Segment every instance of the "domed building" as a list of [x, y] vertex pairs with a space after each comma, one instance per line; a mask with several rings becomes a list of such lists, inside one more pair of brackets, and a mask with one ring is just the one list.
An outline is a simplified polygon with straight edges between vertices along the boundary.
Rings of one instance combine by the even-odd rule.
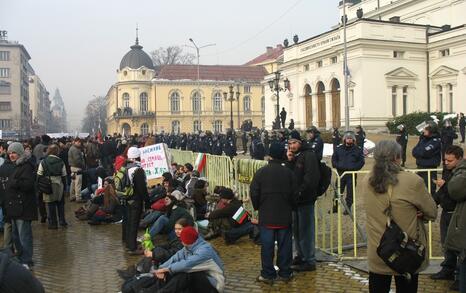
[[[151, 58], [143, 49], [136, 37], [136, 42], [122, 58], [117, 74], [117, 82], [111, 86], [106, 96], [107, 104], [107, 123], [108, 133], [118, 133], [123, 135], [156, 133], [161, 131], [178, 133], [205, 130], [220, 132], [225, 132], [233, 120], [233, 128], [239, 128], [243, 121], [253, 121], [253, 126], [262, 127], [264, 111], [262, 81], [266, 72], [262, 67], [243, 66], [205, 65], [169, 65], [162, 66], [157, 72]], [[231, 104], [223, 99], [226, 93], [229, 97], [230, 85], [234, 92], [234, 100]]]

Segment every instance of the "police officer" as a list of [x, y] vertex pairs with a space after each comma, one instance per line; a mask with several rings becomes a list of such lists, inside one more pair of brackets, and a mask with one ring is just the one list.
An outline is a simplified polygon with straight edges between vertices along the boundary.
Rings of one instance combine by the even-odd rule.
[[248, 143], [247, 133], [244, 129], [243, 132], [241, 136], [242, 145], [243, 149], [243, 154], [246, 155], [247, 151], [247, 141]]
[[307, 143], [309, 147], [316, 155], [319, 162], [322, 161], [324, 144], [322, 139], [320, 135], [320, 131], [314, 126], [312, 126], [306, 130], [307, 136], [308, 138]]
[[363, 129], [361, 125], [358, 125], [356, 128], [356, 145], [360, 148], [363, 153], [364, 150], [364, 144], [366, 136], [366, 134]]
[[405, 167], [406, 157], [406, 150], [408, 142], [408, 133], [407, 133], [405, 125], [401, 124], [398, 128], [399, 128], [399, 132], [396, 138], [396, 141], [401, 147], [402, 154], [401, 152], [402, 159], [402, 163], [401, 166], [404, 167]]
[[231, 159], [237, 155], [236, 150], [236, 145], [234, 141], [234, 136], [232, 130], [228, 130], [227, 135], [224, 141], [223, 146], [223, 150], [225, 154], [226, 155], [230, 157]]
[[252, 139], [252, 141], [250, 147], [250, 152], [252, 159], [259, 160], [264, 160], [265, 154], [265, 149], [263, 144], [260, 138], [260, 136], [258, 132], [254, 132]]
[[[427, 125], [424, 129], [422, 135], [420, 136], [419, 141], [412, 151], [412, 155], [416, 160], [416, 164], [418, 169], [433, 169], [437, 168], [440, 164], [441, 160], [441, 141], [435, 126], [431, 125]], [[418, 175], [422, 177], [427, 187], [429, 183], [428, 172], [419, 172]], [[431, 172], [431, 180], [437, 180], [437, 172]], [[432, 195], [435, 193], [435, 184], [431, 184], [430, 191]]]
[[[335, 151], [332, 156], [332, 166], [337, 169], [337, 171], [340, 176], [346, 171], [358, 171], [364, 166], [365, 162], [364, 156], [360, 148], [355, 144], [356, 140], [356, 137], [353, 131], [349, 131], [344, 133], [343, 139], [343, 143], [337, 147]], [[353, 187], [352, 174], [345, 174], [341, 179], [340, 184], [340, 193], [342, 194], [346, 188], [346, 204], [350, 210], [353, 203]], [[337, 206], [334, 206], [333, 212], [337, 212]], [[344, 214], [347, 214], [346, 210]]]
[[461, 136], [461, 143], [465, 143], [465, 133], [466, 123], [466, 119], [464, 115], [464, 113], [460, 113], [459, 118], [459, 128]]
[[338, 127], [335, 127], [333, 128], [332, 137], [333, 150], [335, 153], [336, 148], [341, 144], [341, 136]]
[[213, 136], [212, 147], [212, 154], [215, 155], [222, 155], [222, 141], [220, 135], [215, 135]]
[[441, 155], [442, 153], [442, 163], [444, 160], [444, 155], [445, 151], [449, 146], [453, 145], [453, 141], [458, 138], [458, 136], [453, 128], [450, 120], [446, 120], [444, 123], [444, 127], [441, 132], [441, 136], [442, 150]]

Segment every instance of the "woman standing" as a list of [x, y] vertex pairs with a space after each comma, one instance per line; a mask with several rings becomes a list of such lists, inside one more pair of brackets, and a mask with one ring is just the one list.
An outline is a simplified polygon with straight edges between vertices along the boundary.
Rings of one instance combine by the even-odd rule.
[[[418, 282], [418, 274], [413, 274], [411, 281], [398, 274], [387, 266], [377, 253], [377, 248], [380, 244], [380, 240], [386, 228], [387, 218], [386, 211], [391, 203], [391, 216], [401, 229], [409, 235], [412, 239], [416, 239], [427, 247], [427, 240], [425, 227], [423, 221], [436, 219], [437, 208], [435, 203], [420, 177], [413, 173], [403, 171], [401, 167], [401, 146], [394, 141], [380, 141], [377, 145], [374, 152], [375, 163], [371, 173], [365, 177], [361, 186], [367, 216], [366, 227], [368, 242], [368, 249], [367, 254], [369, 269], [369, 291], [378, 293], [389, 292], [392, 276], [395, 276], [396, 291], [406, 293], [417, 292]], [[417, 272], [422, 271], [428, 264], [427, 258]]]
[[[67, 227], [67, 223], [65, 219], [64, 208], [64, 193], [67, 182], [66, 178], [67, 174], [65, 165], [63, 161], [59, 156], [60, 149], [57, 144], [48, 145], [46, 156], [39, 165], [37, 173], [38, 177], [44, 176], [50, 178], [52, 189], [52, 193], [50, 194], [43, 193], [43, 199], [46, 204], [47, 202], [48, 226], [49, 229], [58, 229], [58, 223], [63, 227]], [[57, 220], [57, 212], [58, 214], [58, 222]]]

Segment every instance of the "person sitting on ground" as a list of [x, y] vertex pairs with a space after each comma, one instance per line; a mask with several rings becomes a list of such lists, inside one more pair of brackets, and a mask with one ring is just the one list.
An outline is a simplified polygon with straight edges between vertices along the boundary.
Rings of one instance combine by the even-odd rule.
[[244, 219], [240, 218], [236, 220], [232, 217], [242, 208], [243, 202], [235, 197], [233, 191], [229, 188], [223, 188], [219, 190], [220, 200], [217, 206], [218, 208], [215, 210], [206, 214], [206, 217], [209, 221], [208, 228], [208, 232], [205, 236], [206, 240], [214, 239], [222, 234], [227, 244], [231, 244], [241, 237], [252, 232], [253, 226], [247, 215]]
[[137, 264], [132, 266], [125, 270], [116, 270], [121, 278], [126, 280], [138, 274], [145, 273], [149, 273], [153, 267], [158, 268], [159, 264], [166, 262], [168, 259], [181, 249], [184, 248], [179, 238], [181, 233], [182, 229], [190, 225], [190, 221], [184, 218], [180, 218], [176, 223], [174, 229], [176, 236], [177, 237], [165, 243], [157, 245], [151, 250], [145, 249], [144, 256]]
[[192, 197], [192, 196], [196, 182], [199, 180], [200, 174], [197, 170], [191, 172], [190, 178], [187, 182], [185, 186], [186, 193], [185, 191], [185, 193], [187, 197]]
[[199, 292], [211, 293], [224, 291], [225, 280], [224, 273], [224, 266], [222, 261], [212, 246], [198, 235], [198, 232], [192, 227], [184, 227], [179, 236], [184, 247], [158, 268], [154, 273], [157, 279], [166, 281], [158, 292], [162, 292], [166, 293], [173, 292]]
[[175, 238], [174, 228], [175, 222], [181, 218], [185, 218], [189, 221], [190, 225], [194, 225], [194, 221], [192, 217], [188, 211], [184, 208], [180, 206], [179, 201], [172, 195], [167, 195], [165, 198], [166, 214], [160, 215], [155, 222], [154, 222], [149, 230], [150, 235], [153, 240], [157, 234], [165, 234], [169, 236], [169, 240]]
[[204, 180], [200, 179], [195, 183], [193, 191], [192, 196], [192, 198], [194, 202], [195, 211], [195, 215], [196, 221], [203, 220], [205, 219], [205, 215], [207, 212], [207, 202], [206, 197], [208, 193], [207, 192], [208, 182]]

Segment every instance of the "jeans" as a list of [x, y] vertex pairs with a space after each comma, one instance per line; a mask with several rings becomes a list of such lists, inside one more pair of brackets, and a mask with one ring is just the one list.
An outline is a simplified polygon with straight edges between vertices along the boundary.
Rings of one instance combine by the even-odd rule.
[[[386, 293], [390, 292], [391, 281], [392, 279], [392, 275], [382, 275], [370, 272], [369, 273], [369, 293]], [[416, 293], [418, 288], [418, 274], [412, 276], [412, 278], [409, 282], [404, 276], [395, 276], [396, 292], [399, 293]]]
[[296, 211], [293, 212], [293, 232], [295, 248], [297, 253], [297, 257], [302, 261], [307, 264], [311, 265], [315, 265], [316, 261], [315, 254], [315, 225], [314, 208], [314, 204], [309, 204], [311, 205], [298, 206]]
[[92, 184], [90, 190], [89, 187], [87, 187], [81, 191], [81, 199], [91, 199], [91, 194], [95, 192], [97, 190], [98, 184]]
[[33, 237], [32, 232], [31, 221], [28, 221], [16, 219], [12, 219], [11, 222], [12, 224], [13, 242], [15, 246], [19, 253], [19, 260], [22, 264], [26, 264], [31, 265], [32, 263], [33, 247]]
[[464, 260], [459, 266], [459, 288], [461, 293], [462, 293], [466, 292], [466, 260]]
[[[351, 207], [353, 203], [353, 181], [352, 174], [346, 174], [348, 175], [344, 175], [341, 179], [340, 186], [340, 192], [342, 195], [346, 187], [346, 201], [348, 208], [352, 208]], [[357, 182], [357, 179], [355, 175], [355, 179]]]
[[245, 235], [249, 235], [252, 231], [254, 227], [252, 223], [248, 221], [248, 222], [245, 223], [237, 227], [232, 228], [224, 232], [225, 239], [227, 239], [231, 241], [235, 241]]
[[58, 221], [61, 225], [65, 225], [66, 221], [65, 219], [64, 204], [64, 196], [63, 196], [61, 201], [56, 201], [48, 203], [47, 202], [48, 214], [48, 223], [51, 225], [57, 225], [57, 213], [58, 215]]
[[152, 211], [145, 216], [141, 222], [142, 225], [147, 226], [153, 224], [163, 213], [159, 211], [152, 210]]
[[277, 273], [274, 267], [274, 259], [275, 241], [277, 241], [277, 259], [276, 263], [279, 268], [278, 275], [285, 278], [289, 278], [292, 272], [290, 267], [292, 260], [292, 234], [290, 228], [280, 229], [270, 229], [264, 226], [260, 226], [261, 252], [261, 261], [262, 265], [261, 276], [267, 279], [276, 279]]
[[152, 225], [149, 230], [149, 232], [151, 236], [152, 239], [158, 234], [165, 230], [169, 222], [169, 218], [165, 215], [161, 215]]

